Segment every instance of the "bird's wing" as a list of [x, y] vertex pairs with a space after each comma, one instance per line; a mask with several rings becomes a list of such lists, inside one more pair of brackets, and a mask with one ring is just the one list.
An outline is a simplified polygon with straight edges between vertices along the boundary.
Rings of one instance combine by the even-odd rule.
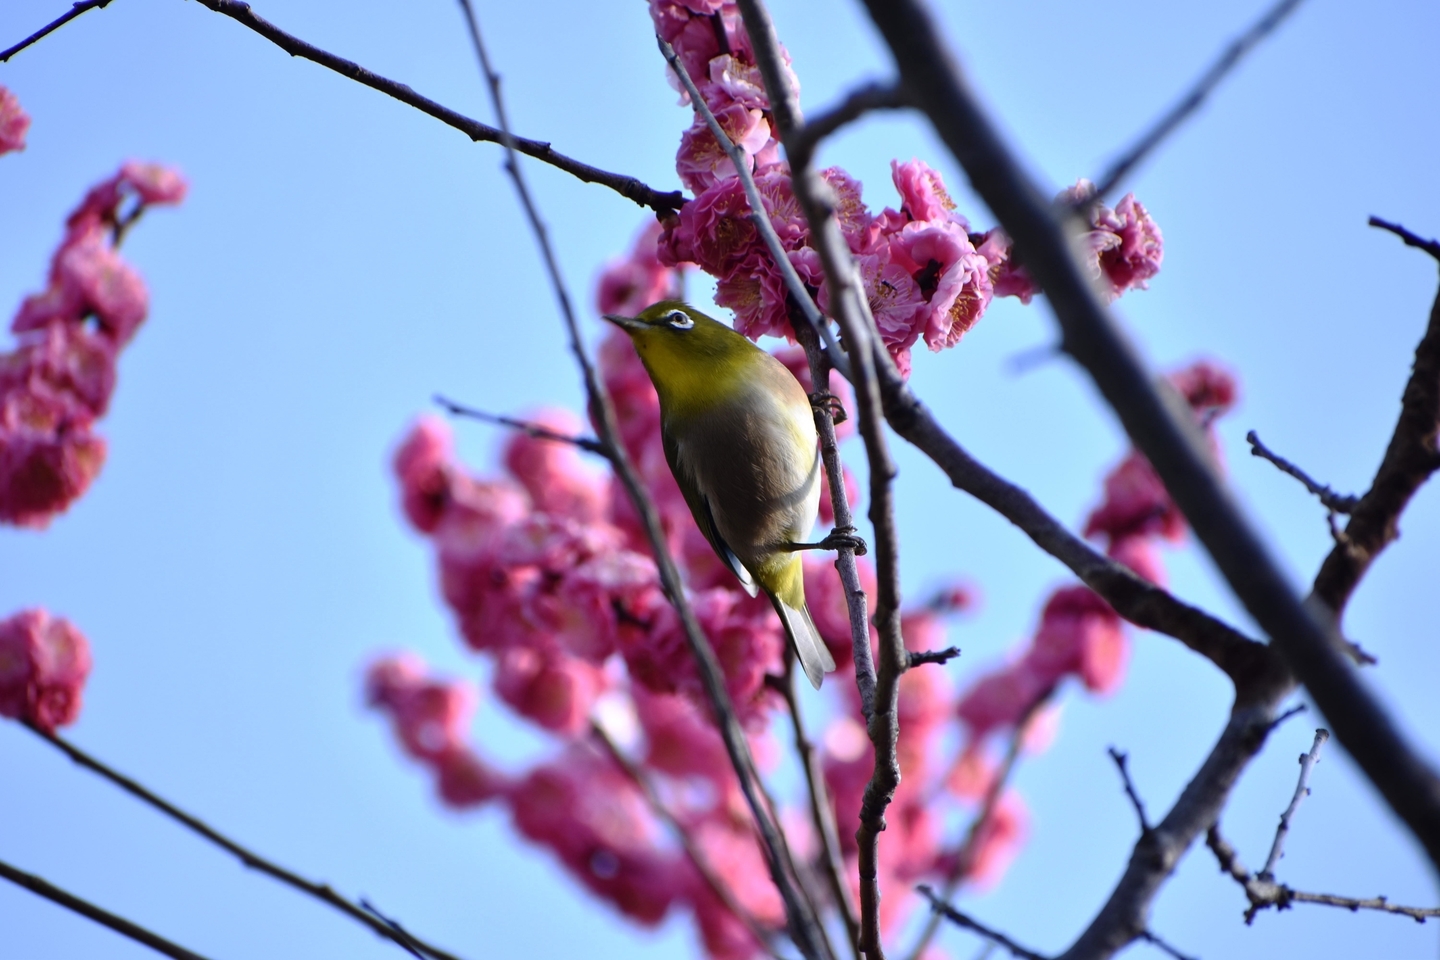
[[693, 472], [686, 463], [681, 446], [666, 433], [662, 438], [667, 460], [690, 510], [699, 528], [716, 553], [739, 580], [744, 590], [752, 597], [757, 596], [758, 588], [751, 574], [719, 533], [708, 498], [696, 480]]

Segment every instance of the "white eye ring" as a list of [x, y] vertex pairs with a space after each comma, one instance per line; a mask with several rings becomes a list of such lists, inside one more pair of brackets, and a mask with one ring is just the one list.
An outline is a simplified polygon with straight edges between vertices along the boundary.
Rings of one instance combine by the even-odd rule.
[[665, 315], [664, 320], [668, 325], [675, 329], [684, 330], [693, 328], [694, 324], [694, 320], [682, 310], [677, 309], [671, 311]]

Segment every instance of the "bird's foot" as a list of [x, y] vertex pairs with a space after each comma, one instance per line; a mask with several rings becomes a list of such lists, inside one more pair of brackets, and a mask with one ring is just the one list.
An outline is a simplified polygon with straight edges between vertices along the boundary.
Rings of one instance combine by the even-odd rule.
[[829, 413], [834, 424], [842, 424], [848, 419], [848, 415], [839, 397], [828, 391], [822, 390], [808, 395], [812, 407], [824, 410]]
[[854, 527], [836, 528], [821, 541], [810, 543], [788, 543], [784, 549], [791, 551], [814, 550], [839, 550], [845, 548], [851, 549], [858, 556], [864, 556], [868, 551], [868, 546], [865, 540], [857, 535]]

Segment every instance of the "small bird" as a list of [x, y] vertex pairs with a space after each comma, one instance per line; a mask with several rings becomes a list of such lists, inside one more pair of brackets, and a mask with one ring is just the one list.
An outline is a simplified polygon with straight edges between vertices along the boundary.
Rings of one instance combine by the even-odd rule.
[[664, 300], [631, 317], [605, 315], [629, 335], [657, 391], [661, 410], [661, 431], [666, 458], [698, 526], [715, 551], [752, 597], [762, 589], [772, 602], [806, 676], [816, 689], [835, 665], [806, 608], [800, 550], [819, 546], [800, 542], [816, 522], [821, 486], [821, 468], [811, 404], [803, 388], [783, 364], [729, 327], [680, 301]]

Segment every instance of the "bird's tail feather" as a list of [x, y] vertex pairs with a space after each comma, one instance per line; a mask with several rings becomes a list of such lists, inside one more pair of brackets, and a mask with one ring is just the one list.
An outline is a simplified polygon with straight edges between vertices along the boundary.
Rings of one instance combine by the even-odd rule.
[[793, 607], [772, 594], [771, 599], [784, 627], [785, 631], [809, 682], [816, 690], [820, 689], [824, 673], [836, 670], [836, 665], [828, 649], [818, 633], [806, 606]]

